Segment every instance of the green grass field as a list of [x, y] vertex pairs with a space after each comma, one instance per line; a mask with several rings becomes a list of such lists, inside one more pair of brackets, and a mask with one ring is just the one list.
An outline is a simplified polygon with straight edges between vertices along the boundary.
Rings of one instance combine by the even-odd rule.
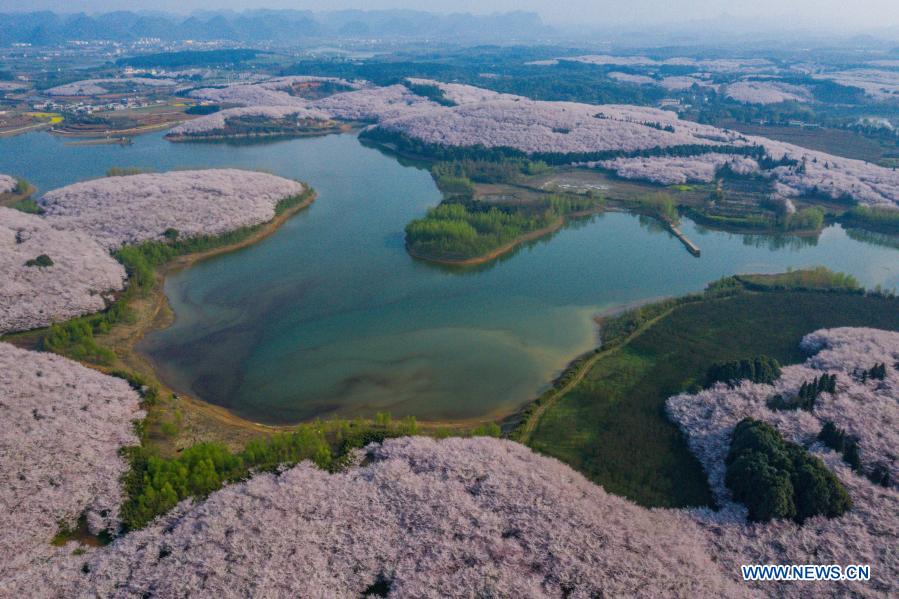
[[690, 454], [681, 433], [663, 412], [666, 398], [701, 382], [711, 363], [764, 354], [777, 358], [782, 365], [804, 361], [805, 357], [797, 345], [803, 335], [822, 327], [863, 326], [899, 330], [899, 299], [843, 293], [781, 291], [743, 292], [733, 297], [711, 299], [685, 304], [609, 355], [601, 357], [579, 385], [548, 408], [538, 423], [529, 443], [532, 448], [566, 462], [609, 491], [627, 497], [645, 506], [677, 507], [713, 504], [706, 478], [697, 460]]
[[895, 152], [895, 146], [867, 137], [860, 133], [847, 130], [831, 128], [813, 128], [791, 127], [776, 125], [761, 125], [741, 123], [734, 121], [725, 121], [719, 125], [750, 135], [758, 135], [835, 155], [877, 163], [887, 159], [887, 155]]

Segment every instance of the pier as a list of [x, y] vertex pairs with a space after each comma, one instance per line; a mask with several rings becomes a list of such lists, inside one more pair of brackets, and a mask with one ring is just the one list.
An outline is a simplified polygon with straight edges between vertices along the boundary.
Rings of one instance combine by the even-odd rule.
[[701, 253], [700, 248], [685, 235], [682, 232], [677, 225], [671, 224], [669, 222], [669, 229], [683, 244], [689, 252], [695, 256], [699, 257]]

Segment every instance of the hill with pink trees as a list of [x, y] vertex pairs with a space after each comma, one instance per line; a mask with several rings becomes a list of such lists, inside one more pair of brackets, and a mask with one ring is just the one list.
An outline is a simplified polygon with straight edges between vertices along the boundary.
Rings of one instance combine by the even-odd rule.
[[437, 110], [439, 105], [410, 91], [406, 86], [397, 84], [385, 87], [369, 88], [337, 94], [312, 102], [311, 106], [329, 114], [334, 118], [351, 121], [379, 122], [383, 120], [421, 111]]
[[[708, 473], [721, 510], [646, 509], [604, 491], [567, 466], [513, 442], [488, 438], [436, 440], [410, 436], [369, 445], [346, 470], [331, 474], [305, 463], [228, 486], [193, 504], [189, 499], [142, 530], [130, 532], [106, 547], [78, 554], [47, 544], [57, 522], [86, 512], [94, 530], [115, 524], [122, 463], [115, 449], [133, 441], [129, 421], [139, 416], [136, 394], [124, 383], [55, 356], [27, 352], [0, 344], [0, 410], [7, 410], [0, 431], [5, 518], [0, 537], [6, 588], [31, 594], [126, 597], [142, 595], [303, 596], [357, 596], [375, 591], [397, 597], [463, 595], [550, 597], [628, 596], [805, 597], [809, 587], [801, 583], [746, 583], [741, 580], [740, 564], [871, 564], [872, 581], [817, 583], [816, 596], [883, 597], [893, 593], [899, 565], [893, 548], [899, 535], [894, 515], [899, 509], [897, 486], [880, 487], [852, 470], [816, 439], [821, 422], [828, 418], [859, 438], [863, 465], [894, 458], [899, 380], [893, 361], [899, 360], [899, 333], [855, 328], [821, 330], [805, 337], [801, 345], [812, 354], [804, 364], [787, 366], [773, 385], [745, 383], [671, 397], [667, 408]], [[800, 525], [788, 520], [748, 524], [745, 508], [732, 502], [722, 481], [723, 463], [734, 424], [747, 415], [762, 419], [821, 458], [847, 488], [854, 507], [833, 520], [818, 515]], [[770, 410], [765, 403], [773, 392], [794, 393], [801, 380], [826, 372], [838, 375], [835, 393], [822, 392], [812, 412]], [[882, 379], [858, 377], [875, 362], [889, 364]]]
[[133, 431], [133, 422], [142, 418], [138, 394], [123, 380], [105, 375], [53, 354], [25, 351], [0, 342], [0, 595], [11, 597], [61, 596], [70, 592], [82, 560], [71, 553], [79, 546], [75, 542], [61, 548], [50, 544], [62, 525], [73, 527], [84, 516], [89, 530], [95, 533], [106, 530], [117, 532], [119, 506], [122, 500], [121, 477], [128, 466], [119, 453], [121, 447], [139, 443]]
[[727, 96], [737, 101], [749, 104], [774, 104], [788, 101], [807, 102], [813, 100], [810, 92], [805, 87], [774, 81], [740, 81], [727, 86], [725, 92]]
[[226, 109], [185, 122], [169, 130], [169, 136], [201, 136], [221, 134], [226, 131], [229, 123], [238, 119], [250, 117], [255, 119], [283, 121], [288, 120], [296, 122], [306, 120], [329, 121], [331, 116], [319, 110], [305, 107], [286, 105], [282, 106], [258, 106], [238, 107]]
[[558, 461], [536, 455], [522, 445], [487, 438], [434, 440], [423, 438], [401, 438], [370, 447], [367, 465], [331, 475], [304, 464], [278, 475], [265, 474], [218, 492], [197, 506], [182, 505], [176, 512], [114, 544], [108, 553], [93, 555], [80, 592], [109, 596], [137, 596], [151, 589], [162, 596], [178, 596], [190, 592], [201, 594], [340, 597], [361, 595], [380, 579], [388, 581], [392, 597], [473, 596], [528, 597], [660, 595], [665, 596], [742, 596], [739, 587], [723, 578], [705, 548], [701, 531], [683, 512], [646, 510], [604, 491]]
[[181, 237], [222, 234], [233, 230], [266, 222], [274, 218], [276, 205], [282, 200], [302, 194], [305, 189], [301, 183], [265, 173], [233, 169], [192, 170], [109, 177], [77, 183], [48, 192], [40, 200], [46, 219], [54, 228], [72, 231], [84, 231], [106, 248], [116, 249], [124, 245], [162, 239], [168, 229], [175, 229]]
[[[802, 341], [802, 347], [812, 354], [804, 364], [783, 367], [782, 376], [772, 385], [743, 382], [732, 388], [722, 383], [695, 395], [683, 394], [668, 399], [667, 412], [686, 434], [691, 451], [700, 459], [721, 508], [720, 512], [698, 511], [696, 520], [707, 530], [710, 546], [725, 571], [738, 572], [740, 564], [763, 563], [792, 564], [812, 563], [833, 564], [872, 564], [872, 581], [863, 585], [838, 583], [820, 591], [835, 595], [888, 596], [899, 573], [899, 562], [893, 549], [899, 536], [899, 498], [895, 449], [899, 436], [899, 373], [894, 365], [899, 361], [899, 333], [863, 328], [840, 328], [809, 333]], [[745, 523], [745, 507], [734, 503], [724, 481], [726, 456], [735, 424], [747, 416], [773, 425], [787, 440], [808, 448], [832, 469], [849, 492], [854, 507], [847, 513], [832, 519], [818, 516], [800, 525], [788, 520], [759, 524]], [[812, 410], [775, 410], [768, 406], [772, 396], [794, 397], [802, 385], [826, 373], [836, 375], [836, 391], [819, 393]], [[839, 454], [825, 447], [817, 437], [828, 420], [859, 442], [862, 471], [852, 471]], [[876, 484], [865, 478], [877, 464], [887, 468], [893, 480], [888, 488]], [[779, 596], [803, 597], [807, 589], [794, 583], [781, 583], [776, 586]], [[882, 362], [888, 365], [883, 380], [859, 376], [860, 372]]]
[[[105, 298], [124, 287], [125, 270], [105, 249], [84, 232], [58, 230], [41, 217], [0, 207], [0, 272], [4, 273], [0, 281], [0, 333], [32, 329], [104, 309], [106, 305]], [[44, 255], [50, 262], [37, 259]]]
[[152, 87], [174, 87], [178, 82], [172, 79], [137, 77], [126, 77], [124, 78], [105, 78], [84, 80], [66, 84], [47, 89], [44, 93], [51, 96], [85, 96], [105, 94], [109, 91], [105, 86], [125, 86], [129, 88]]
[[721, 168], [727, 166], [733, 173], [748, 174], [759, 172], [759, 163], [752, 158], [716, 153], [708, 153], [695, 156], [681, 157], [621, 158], [612, 160], [586, 163], [590, 166], [597, 166], [614, 171], [621, 178], [645, 180], [666, 185], [679, 184], [691, 182], [712, 182]]
[[[450, 148], [501, 148], [532, 154], [571, 155], [572, 162], [591, 154], [612, 153], [617, 162], [611, 168], [623, 176], [664, 183], [696, 180], [709, 181], [708, 165], [721, 166], [721, 159], [703, 157], [707, 153], [750, 154], [756, 150], [767, 154], [775, 160], [787, 159], [796, 163], [756, 170], [747, 162], [734, 163], [744, 175], [753, 172], [777, 182], [777, 196], [823, 195], [832, 199], [848, 199], [866, 205], [899, 206], [899, 172], [859, 160], [847, 159], [760, 137], [745, 136], [734, 131], [681, 119], [674, 113], [649, 107], [625, 105], [594, 105], [572, 102], [538, 101], [466, 85], [410, 78], [410, 86], [438, 87], [449, 105], [442, 105], [417, 94], [405, 85], [366, 87], [312, 101], [289, 95], [276, 80], [194, 91], [195, 96], [278, 112], [272, 106], [291, 106], [299, 113], [343, 120], [376, 123], [371, 130], [400, 136], [427, 146]], [[761, 103], [808, 99], [807, 89], [775, 81], [743, 81], [728, 86], [729, 93], [743, 102]], [[227, 116], [212, 115], [181, 126], [185, 129], [215, 130]], [[670, 82], [673, 87], [689, 86], [702, 80], [685, 78]]]

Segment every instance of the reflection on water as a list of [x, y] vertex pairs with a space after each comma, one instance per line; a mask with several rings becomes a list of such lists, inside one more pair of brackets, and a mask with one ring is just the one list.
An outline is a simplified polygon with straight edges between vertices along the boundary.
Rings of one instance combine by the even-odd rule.
[[103, 174], [110, 166], [137, 166], [161, 171], [184, 166], [232, 166], [264, 170], [310, 182], [319, 193], [317, 201], [270, 237], [249, 248], [197, 264], [168, 278], [165, 288], [177, 318], [171, 328], [148, 335], [139, 349], [154, 360], [168, 383], [257, 421], [284, 422], [332, 414], [352, 415], [384, 410], [431, 419], [468, 418], [514, 408], [536, 395], [570, 359], [596, 345], [597, 333], [591, 318], [597, 311], [650, 298], [681, 294], [700, 289], [708, 282], [736, 272], [770, 272], [821, 264], [853, 274], [867, 286], [899, 287], [898, 250], [849, 236], [840, 226], [827, 227], [818, 238], [750, 236], [704, 229], [685, 219], [680, 229], [701, 246], [703, 256], [696, 258], [653, 220], [614, 212], [578, 219], [552, 236], [526, 244], [491, 264], [465, 269], [439, 267], [410, 258], [403, 247], [403, 227], [441, 198], [427, 171], [363, 146], [351, 135], [272, 141], [262, 144], [169, 144], [159, 134], [138, 137], [132, 146], [67, 147], [44, 133], [0, 140], [0, 171], [27, 177], [43, 190]]
[[884, 233], [873, 232], [855, 228], [847, 228], [845, 233], [852, 239], [863, 242], [879, 245], [896, 249], [899, 249], [899, 235], [892, 235]]
[[758, 248], [767, 248], [773, 251], [785, 249], [797, 250], [807, 246], [817, 246], [819, 235], [792, 235], [776, 233], [778, 234], [766, 235], [748, 234], [743, 236], [743, 243]]

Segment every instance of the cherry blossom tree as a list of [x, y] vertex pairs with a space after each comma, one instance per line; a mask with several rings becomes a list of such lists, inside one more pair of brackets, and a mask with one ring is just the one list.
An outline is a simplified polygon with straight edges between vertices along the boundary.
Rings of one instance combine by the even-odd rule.
[[111, 249], [148, 240], [161, 240], [167, 229], [176, 229], [181, 236], [217, 235], [243, 227], [263, 223], [274, 217], [276, 204], [283, 199], [301, 194], [305, 187], [300, 183], [265, 173], [232, 169], [193, 170], [103, 178], [77, 183], [48, 192], [40, 200], [48, 222], [57, 229], [85, 232], [107, 248]]
[[13, 177], [4, 174], [0, 174], [0, 194], [13, 192], [16, 188], [17, 184], [17, 180]]
[[83, 80], [54, 87], [45, 90], [45, 94], [53, 96], [86, 96], [104, 94], [108, 91], [102, 84], [124, 84], [134, 87], [165, 87], [177, 85], [177, 81], [172, 79], [135, 77], [125, 77], [121, 78], [104, 78]]
[[726, 86], [725, 91], [726, 96], [743, 103], [754, 104], [773, 104], [787, 101], [808, 102], [813, 99], [808, 89], [800, 86], [774, 81], [741, 81]]
[[71, 592], [73, 581], [82, 560], [72, 556], [76, 543], [57, 548], [50, 543], [62, 526], [74, 527], [80, 517], [85, 516], [89, 530], [94, 533], [118, 528], [118, 511], [122, 498], [120, 479], [128, 466], [119, 453], [119, 448], [139, 442], [133, 431], [133, 421], [143, 418], [138, 395], [124, 380], [107, 376], [56, 355], [22, 350], [6, 343], [0, 343], [0, 596], [60, 596]]
[[212, 135], [224, 131], [229, 120], [244, 117], [254, 117], [277, 120], [282, 119], [289, 119], [300, 120], [311, 119], [325, 121], [330, 120], [330, 116], [325, 112], [310, 108], [287, 105], [285, 106], [251, 106], [226, 109], [185, 122], [171, 129], [168, 134], [175, 137], [180, 136]]
[[[44, 218], [14, 210], [0, 207], [0, 282], [0, 333], [25, 330], [44, 326], [73, 317], [102, 310], [106, 305], [105, 299], [112, 292], [123, 289], [126, 276], [124, 268], [105, 249], [84, 232], [54, 229]], [[41, 266], [33, 261], [41, 254], [50, 258], [51, 266]]]

